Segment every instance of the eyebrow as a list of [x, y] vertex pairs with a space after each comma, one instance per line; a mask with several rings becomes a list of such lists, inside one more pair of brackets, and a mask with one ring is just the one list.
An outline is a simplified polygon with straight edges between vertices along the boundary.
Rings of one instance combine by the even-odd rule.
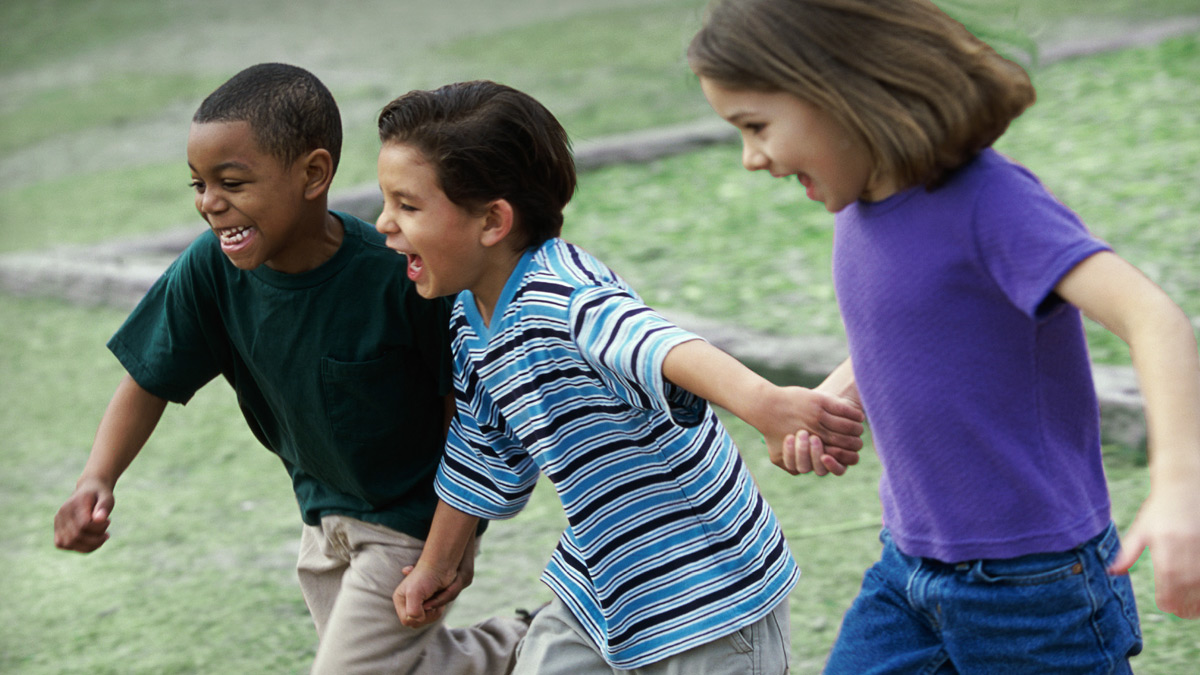
[[[212, 168], [213, 171], [218, 172], [229, 169], [233, 169], [246, 171], [250, 171], [251, 167], [245, 163], [231, 160], [219, 164]], [[188, 166], [192, 171], [199, 172], [189, 161]]]
[[420, 201], [419, 197], [405, 190], [401, 189], [385, 190], [381, 185], [380, 187], [381, 193], [387, 196], [399, 198], [410, 201]]
[[730, 123], [735, 125], [745, 118], [754, 116], [753, 111], [740, 110], [725, 118]]

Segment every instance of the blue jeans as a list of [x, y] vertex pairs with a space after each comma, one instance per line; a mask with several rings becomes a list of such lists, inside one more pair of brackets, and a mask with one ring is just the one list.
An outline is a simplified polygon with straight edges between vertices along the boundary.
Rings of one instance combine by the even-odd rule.
[[907, 673], [1008, 673], [1012, 675], [1034, 673], [1131, 673], [1128, 658], [1142, 650], [1142, 638], [1130, 578], [1107, 574], [1107, 568], [1119, 551], [1116, 527], [1110, 524], [1104, 532], [1076, 549], [1061, 553], [1036, 554], [1010, 559], [991, 559], [952, 564], [904, 555], [884, 529], [882, 558], [865, 573], [862, 590], [844, 617], [841, 631], [826, 664], [825, 674]]

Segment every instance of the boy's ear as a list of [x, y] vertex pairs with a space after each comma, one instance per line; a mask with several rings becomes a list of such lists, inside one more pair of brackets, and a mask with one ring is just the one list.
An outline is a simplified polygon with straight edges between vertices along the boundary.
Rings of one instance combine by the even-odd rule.
[[319, 198], [329, 190], [334, 174], [333, 158], [327, 149], [319, 148], [302, 157], [298, 161], [302, 163], [305, 175], [304, 192], [305, 199], [311, 200]]
[[500, 243], [511, 235], [514, 225], [514, 212], [511, 204], [506, 199], [500, 199], [488, 204], [480, 241], [483, 246], [490, 247]]

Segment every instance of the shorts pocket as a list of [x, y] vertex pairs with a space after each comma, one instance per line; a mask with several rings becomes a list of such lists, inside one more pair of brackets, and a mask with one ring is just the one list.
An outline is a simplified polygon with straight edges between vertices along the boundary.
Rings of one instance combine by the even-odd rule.
[[754, 651], [754, 629], [759, 624], [753, 624], [736, 631], [730, 634], [727, 638], [735, 652], [739, 654], [748, 654]]

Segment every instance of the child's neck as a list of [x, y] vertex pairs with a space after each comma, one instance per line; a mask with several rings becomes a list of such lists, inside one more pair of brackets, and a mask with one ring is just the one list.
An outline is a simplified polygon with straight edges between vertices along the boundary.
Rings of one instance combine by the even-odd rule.
[[297, 274], [313, 270], [329, 260], [338, 252], [345, 235], [344, 226], [340, 220], [326, 209], [322, 209], [320, 214], [314, 213], [305, 217], [305, 223], [296, 228], [292, 245], [281, 255], [265, 262], [268, 267], [282, 273]]
[[485, 325], [490, 326], [492, 316], [507, 284], [523, 255], [524, 250], [495, 250], [496, 255], [490, 258], [483, 273], [478, 278], [478, 282], [470, 288], [476, 304], [477, 309]]

